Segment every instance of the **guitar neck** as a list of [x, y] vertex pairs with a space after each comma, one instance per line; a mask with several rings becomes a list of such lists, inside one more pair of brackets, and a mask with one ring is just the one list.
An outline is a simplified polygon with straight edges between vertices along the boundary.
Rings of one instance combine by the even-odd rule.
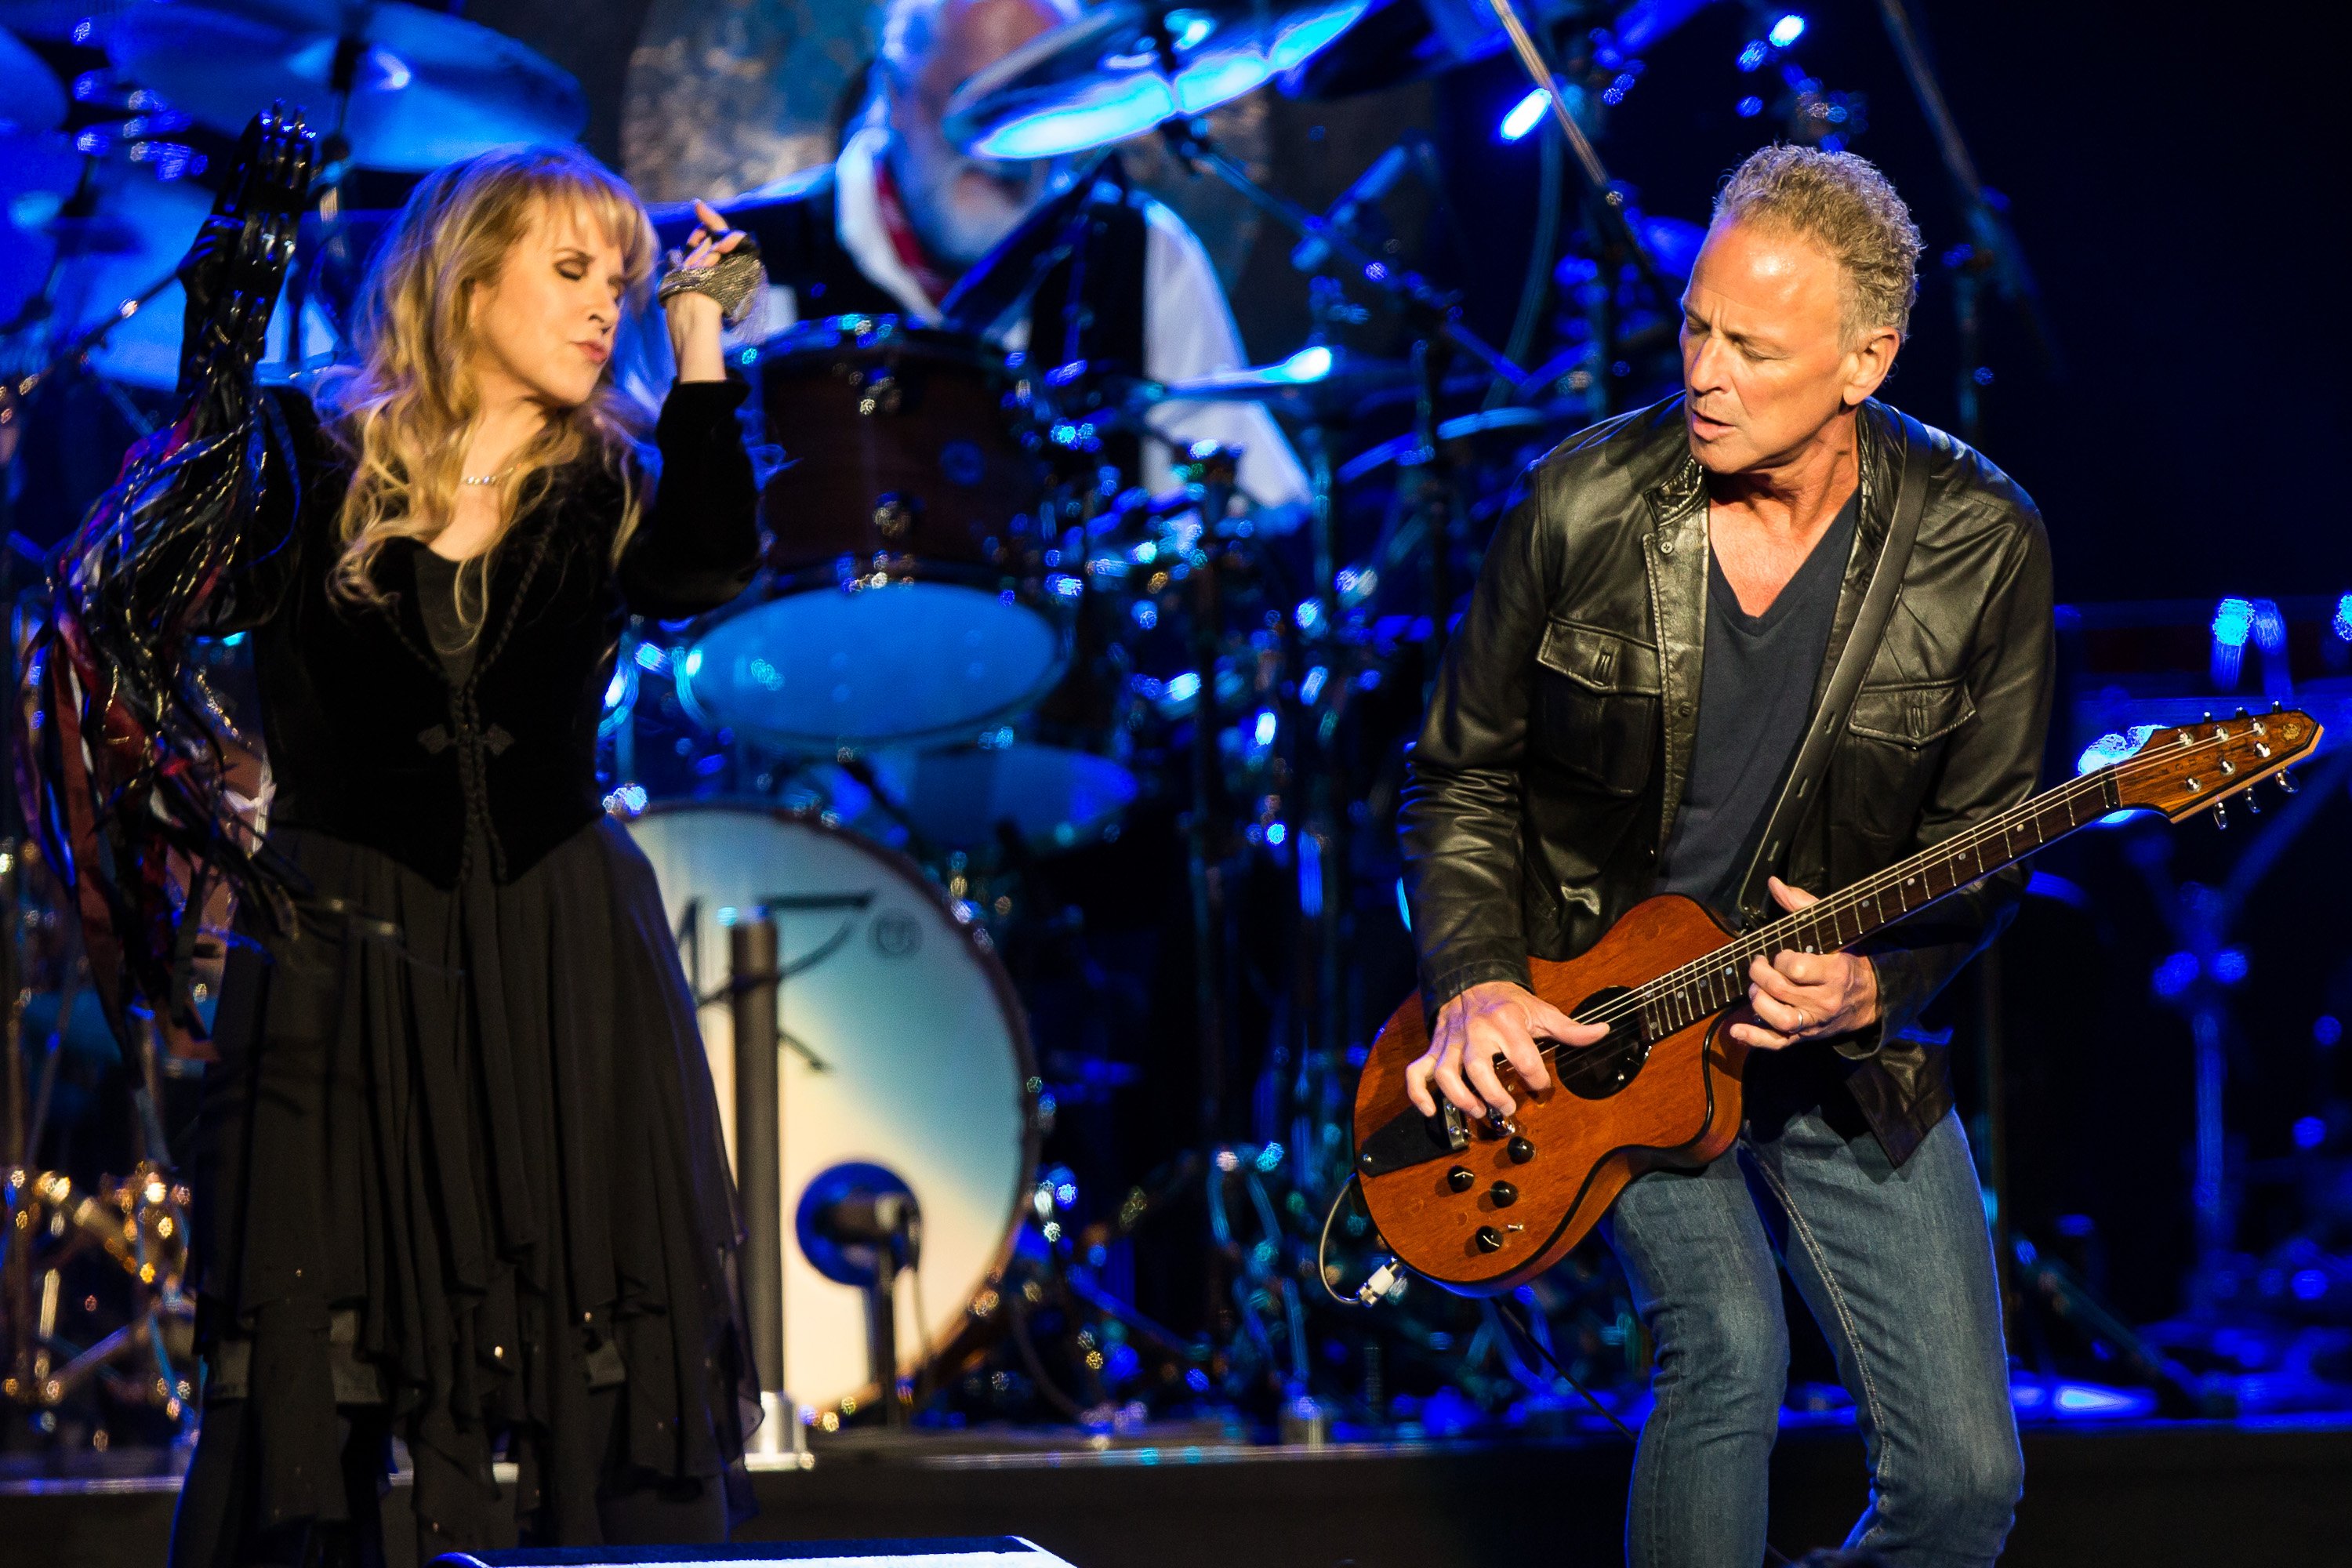
[[1708, 955], [1649, 982], [1636, 992], [1644, 1025], [1654, 1038], [1687, 1026], [1746, 999], [1751, 959], [1785, 951], [1828, 953], [1849, 947], [1896, 921], [2026, 857], [2118, 808], [2114, 769], [2102, 769], [2050, 790], [1811, 905], [1748, 931]]

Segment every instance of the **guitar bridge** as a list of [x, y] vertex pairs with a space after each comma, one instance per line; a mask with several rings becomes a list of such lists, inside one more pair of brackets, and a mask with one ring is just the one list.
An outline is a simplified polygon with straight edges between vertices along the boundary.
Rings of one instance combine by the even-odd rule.
[[1428, 1117], [1409, 1107], [1374, 1131], [1359, 1149], [1355, 1165], [1360, 1175], [1367, 1177], [1385, 1174], [1457, 1153], [1468, 1148], [1471, 1139], [1467, 1118], [1457, 1107], [1441, 1098], [1439, 1116]]

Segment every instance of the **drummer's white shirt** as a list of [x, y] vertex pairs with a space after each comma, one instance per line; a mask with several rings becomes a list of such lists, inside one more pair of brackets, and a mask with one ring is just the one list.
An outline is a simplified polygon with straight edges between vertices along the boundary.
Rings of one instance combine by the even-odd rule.
[[[1180, 216], [1157, 202], [1147, 201], [1145, 376], [1169, 383], [1242, 367], [1247, 363], [1228, 302], [1202, 243]], [[1263, 508], [1303, 504], [1309, 494], [1306, 473], [1274, 418], [1260, 405], [1234, 403], [1169, 403], [1153, 409], [1150, 424], [1164, 437], [1180, 445], [1206, 440], [1241, 448], [1240, 487]], [[852, 134], [835, 163], [837, 238], [866, 277], [897, 299], [911, 318], [929, 325], [939, 321], [939, 307], [902, 262], [883, 222], [877, 195], [876, 163], [889, 138], [886, 127], [867, 126]], [[1174, 484], [1171, 450], [1160, 441], [1144, 442], [1142, 484], [1157, 494]], [[787, 288], [771, 289], [765, 328], [777, 331], [797, 319], [797, 303]], [[1024, 318], [996, 335], [1008, 349], [1025, 347], [1029, 323]]]

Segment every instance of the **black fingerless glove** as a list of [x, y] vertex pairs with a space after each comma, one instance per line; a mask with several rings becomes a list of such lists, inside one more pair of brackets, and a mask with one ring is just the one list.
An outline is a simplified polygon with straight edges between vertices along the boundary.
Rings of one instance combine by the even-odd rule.
[[238, 166], [204, 223], [179, 271], [186, 297], [179, 392], [184, 397], [222, 376], [241, 384], [264, 352], [268, 323], [294, 254], [297, 231], [317, 161], [317, 142], [299, 109], [278, 102], [251, 121], [241, 138]]

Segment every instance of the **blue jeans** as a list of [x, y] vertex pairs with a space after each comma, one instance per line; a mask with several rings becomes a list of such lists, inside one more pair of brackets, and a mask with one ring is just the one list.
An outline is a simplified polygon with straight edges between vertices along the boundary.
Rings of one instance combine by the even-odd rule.
[[1904, 1568], [1991, 1563], [2009, 1532], [2023, 1481], [1990, 1243], [1969, 1146], [1956, 1116], [1948, 1114], [1898, 1170], [1850, 1109], [1825, 1097], [1809, 1109], [1750, 1116], [1736, 1148], [1700, 1172], [1650, 1172], [1628, 1185], [1604, 1226], [1656, 1348], [1653, 1407], [1640, 1436], [1628, 1508], [1627, 1556], [1631, 1568], [1753, 1568], [1763, 1560], [1768, 1512], [1768, 1465], [1786, 1387], [1789, 1345], [1773, 1248], [1758, 1205], [1766, 1191], [1786, 1219], [1785, 1263], [1799, 1292], [1823, 1331], [1855, 1407], [1871, 1477], [1870, 1504], [1847, 1540]]

